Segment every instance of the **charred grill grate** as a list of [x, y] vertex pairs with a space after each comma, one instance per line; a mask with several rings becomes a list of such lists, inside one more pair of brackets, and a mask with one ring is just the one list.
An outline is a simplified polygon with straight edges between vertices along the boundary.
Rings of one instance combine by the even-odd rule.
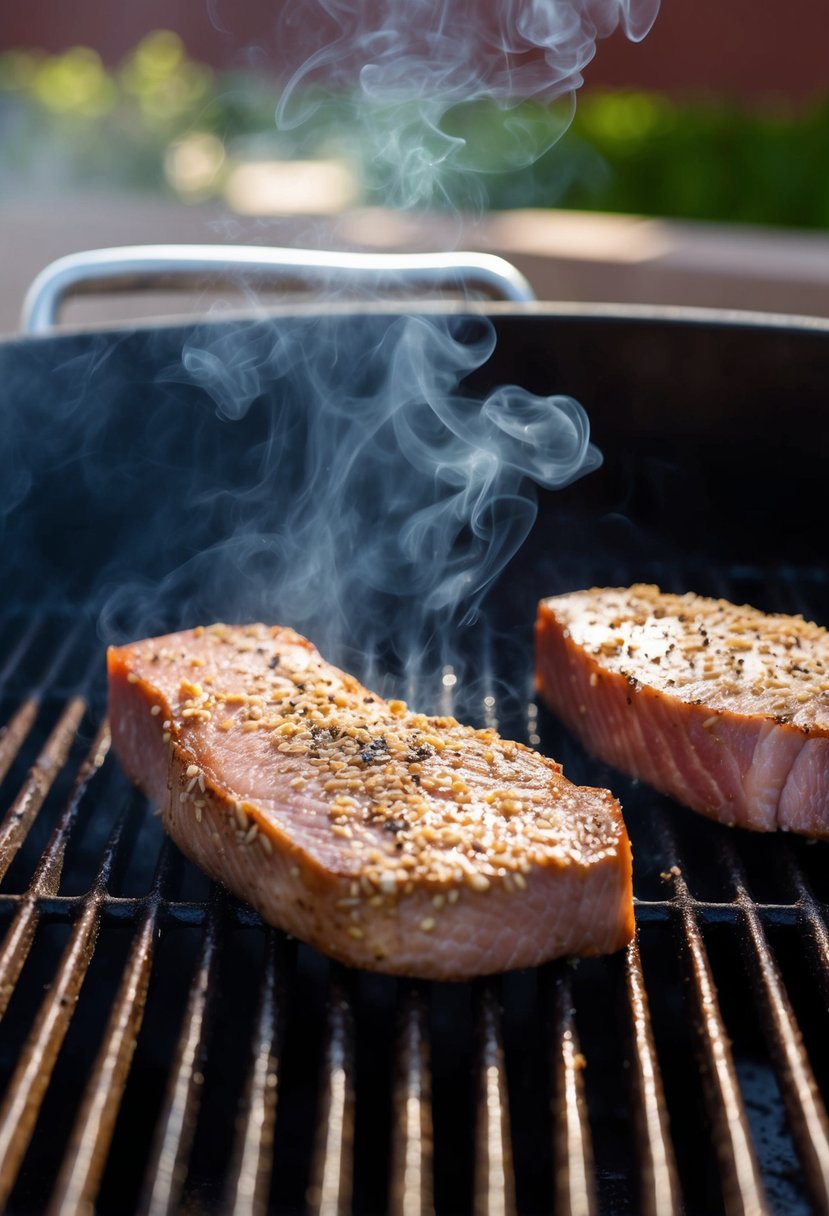
[[[612, 784], [622, 799], [636, 854], [639, 940], [613, 959], [550, 966], [471, 985], [423, 985], [347, 972], [270, 930], [181, 860], [109, 754], [100, 677], [100, 648], [92, 622], [7, 617], [0, 636], [0, 804], [0, 1073], [0, 1205], [12, 1212], [233, 1212], [498, 1213], [793, 1213], [829, 1210], [829, 1136], [823, 1098], [829, 1091], [825, 1009], [829, 995], [829, 887], [821, 847], [787, 837], [763, 838], [733, 834], [682, 811], [588, 759], [533, 702], [511, 709], [488, 694], [480, 717], [499, 717], [502, 731], [539, 740], [576, 780]], [[758, 595], [764, 572], [742, 568], [716, 581], [712, 572], [673, 573], [673, 581], [827, 619], [827, 586], [815, 571], [791, 571]]]

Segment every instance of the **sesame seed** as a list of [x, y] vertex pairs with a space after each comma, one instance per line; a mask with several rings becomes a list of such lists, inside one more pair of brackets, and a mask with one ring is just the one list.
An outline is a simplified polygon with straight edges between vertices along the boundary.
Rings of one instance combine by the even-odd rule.
[[426, 933], [431, 932], [434, 928], [436, 923], [435, 919], [431, 917], [422, 919], [419, 926], [421, 930]]
[[470, 871], [465, 876], [464, 880], [469, 887], [478, 892], [483, 892], [489, 889], [490, 885], [489, 879], [484, 875], [476, 871]]
[[194, 764], [191, 764], [187, 767], [185, 775], [189, 778], [194, 778], [199, 776], [200, 770], [198, 766]]
[[161, 705], [153, 705], [150, 710], [151, 716], [158, 716], [161, 712]]

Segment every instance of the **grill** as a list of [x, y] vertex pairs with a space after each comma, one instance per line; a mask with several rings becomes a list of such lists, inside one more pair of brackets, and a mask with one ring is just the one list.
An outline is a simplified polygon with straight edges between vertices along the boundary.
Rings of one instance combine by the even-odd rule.
[[[586, 404], [607, 463], [601, 475], [543, 498], [536, 529], [489, 596], [493, 620], [510, 623], [506, 641], [479, 659], [485, 679], [455, 689], [461, 713], [555, 754], [575, 782], [610, 785], [622, 801], [634, 847], [638, 934], [628, 950], [608, 959], [556, 964], [466, 985], [427, 985], [348, 971], [267, 927], [183, 860], [109, 754], [97, 605], [83, 590], [112, 540], [129, 541], [128, 503], [114, 500], [115, 524], [92, 531], [83, 487], [30, 460], [34, 486], [16, 533], [40, 538], [37, 578], [16, 549], [8, 557], [19, 591], [0, 619], [0, 1082], [0, 1205], [11, 1212], [232, 1212], [557, 1214], [798, 1213], [829, 1211], [829, 1057], [825, 1050], [829, 993], [829, 893], [823, 847], [794, 837], [750, 837], [707, 822], [592, 760], [532, 698], [530, 627], [537, 596], [588, 584], [648, 579], [829, 621], [829, 578], [822, 565], [817, 512], [823, 439], [819, 426], [828, 338], [820, 326], [733, 318], [543, 311], [520, 318], [495, 308], [498, 347], [478, 379], [514, 379], [517, 366], [530, 388], [566, 388]], [[80, 357], [92, 352], [89, 395], [122, 426], [122, 397], [180, 354], [184, 331], [171, 327], [119, 335], [79, 335], [6, 346], [0, 369], [22, 416], [42, 397], [63, 401]], [[68, 561], [48, 529], [62, 509], [78, 542]], [[117, 389], [94, 380], [114, 342], [122, 368]], [[336, 319], [360, 342], [387, 318]], [[799, 395], [783, 427], [777, 405], [782, 380]], [[776, 467], [776, 494], [758, 495], [755, 484]], [[240, 429], [242, 450], [260, 425], [253, 414]], [[97, 437], [106, 458], [111, 449], [105, 420]], [[149, 425], [130, 433], [140, 452]], [[212, 448], [198, 448], [209, 476]], [[732, 440], [748, 435], [737, 460]], [[306, 325], [298, 318], [256, 324]]]

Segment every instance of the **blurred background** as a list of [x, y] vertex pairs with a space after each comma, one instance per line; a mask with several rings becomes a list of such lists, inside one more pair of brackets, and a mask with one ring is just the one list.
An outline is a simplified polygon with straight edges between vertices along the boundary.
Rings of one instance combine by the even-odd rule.
[[[23, 291], [36, 272], [52, 258], [83, 248], [147, 242], [231, 242], [393, 250], [465, 247], [499, 252], [520, 265], [542, 299], [681, 303], [829, 315], [829, 17], [824, 0], [792, 0], [783, 13], [774, 0], [664, 0], [652, 32], [639, 44], [617, 33], [602, 42], [585, 72], [572, 123], [556, 143], [549, 135], [568, 126], [564, 103], [526, 100], [511, 112], [511, 128], [486, 105], [463, 107], [446, 121], [476, 149], [476, 173], [471, 176], [450, 163], [430, 178], [428, 191], [405, 205], [378, 149], [390, 130], [383, 115], [318, 82], [306, 86], [308, 117], [298, 126], [276, 125], [275, 114], [284, 83], [306, 53], [311, 4], [250, 0], [147, 0], [131, 7], [90, 0], [59, 6], [52, 0], [31, 0], [5, 13], [0, 33], [0, 234], [0, 332], [16, 330]], [[534, 163], [512, 164], [506, 145], [516, 128], [539, 151]], [[73, 319], [94, 319], [96, 304], [73, 305]]]

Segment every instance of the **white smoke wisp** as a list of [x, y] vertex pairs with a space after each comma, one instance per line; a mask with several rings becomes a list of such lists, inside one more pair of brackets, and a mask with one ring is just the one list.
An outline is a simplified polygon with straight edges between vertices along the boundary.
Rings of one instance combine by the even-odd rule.
[[[301, 0], [289, 6], [291, 27], [308, 29], [307, 57], [285, 85], [277, 111], [277, 123], [283, 130], [299, 128], [325, 99], [336, 99], [345, 130], [350, 123], [364, 144], [363, 153], [392, 204], [402, 207], [421, 205], [439, 196], [446, 173], [462, 173], [471, 200], [483, 201], [480, 173], [509, 171], [530, 166], [553, 145], [570, 125], [584, 70], [595, 55], [597, 41], [621, 29], [632, 41], [644, 39], [657, 16], [660, 0], [506, 0], [486, 5], [474, 0]], [[544, 116], [532, 118], [518, 104], [529, 100], [545, 104]], [[478, 127], [469, 111], [485, 105], [490, 119]], [[552, 111], [547, 104], [561, 98], [561, 106]]]
[[185, 347], [181, 365], [166, 370], [161, 380], [185, 385], [205, 402], [200, 427], [257, 426], [259, 438], [246, 455], [244, 469], [228, 470], [228, 481], [205, 494], [203, 484], [180, 485], [180, 518], [194, 518], [213, 540], [150, 592], [131, 582], [123, 582], [107, 603], [101, 628], [106, 635], [137, 635], [154, 629], [159, 602], [174, 605], [181, 622], [254, 619], [289, 624], [313, 639], [327, 657], [348, 667], [373, 654], [384, 656], [380, 666], [418, 674], [458, 657], [458, 637], [475, 621], [483, 595], [526, 538], [537, 516], [536, 487], [563, 487], [601, 464], [583, 407], [567, 395], [540, 396], [511, 385], [476, 394], [463, 382], [493, 354], [496, 333], [489, 319], [402, 316], [371, 322], [324, 316], [297, 326], [242, 325], [220, 336], [203, 327]]
[[[271, 489], [279, 501], [272, 515], [280, 521], [278, 530], [256, 538], [256, 563], [272, 563], [272, 582], [281, 618], [312, 634], [331, 654], [355, 645], [364, 652], [392, 637], [400, 658], [407, 664], [454, 622], [473, 617], [482, 594], [524, 540], [536, 516], [534, 483], [549, 488], [565, 485], [600, 464], [584, 409], [568, 396], [538, 397], [518, 388], [498, 388], [481, 403], [460, 390], [461, 379], [488, 359], [494, 347], [494, 328], [482, 320], [462, 336], [443, 320], [403, 316], [389, 325], [377, 347], [365, 356], [342, 349], [342, 340], [330, 323], [320, 324], [310, 356], [290, 365], [288, 409], [302, 412], [303, 458], [296, 482], [287, 486], [276, 472]], [[251, 390], [238, 391], [250, 371], [243, 357], [237, 361], [237, 392], [191, 349], [184, 358], [192, 373], [216, 399], [220, 410], [236, 412]], [[301, 352], [275, 347], [271, 365], [277, 372]]]

